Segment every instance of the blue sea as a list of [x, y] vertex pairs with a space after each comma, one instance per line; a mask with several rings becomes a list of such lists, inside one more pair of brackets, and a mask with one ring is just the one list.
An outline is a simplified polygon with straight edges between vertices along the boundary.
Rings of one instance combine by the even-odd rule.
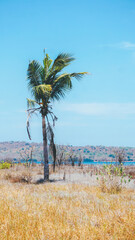
[[[107, 162], [103, 161], [105, 162], [101, 161], [103, 162], [98, 161], [94, 161], [96, 162], [92, 161], [84, 160], [83, 163], [85, 165], [102, 165], [107, 164], [105, 165], [115, 164], [119, 164], [116, 162]], [[123, 162], [124, 167], [125, 166], [128, 166], [135, 165], [135, 162]]]
[[[85, 159], [84, 158], [83, 165], [101, 165], [108, 164], [106, 165], [113, 164], [118, 164], [118, 162], [101, 162], [95, 161], [95, 162], [91, 160]], [[123, 162], [123, 165], [126, 166], [131, 166], [135, 165], [135, 162]], [[37, 164], [40, 164], [44, 162], [37, 161], [36, 159], [35, 159], [32, 161]], [[75, 165], [78, 165], [78, 162], [75, 162]], [[21, 160], [22, 163], [25, 163], [25, 161]], [[52, 162], [49, 162], [49, 164], [52, 164]]]
[[[93, 161], [88, 159], [84, 159], [83, 164], [84, 165], [102, 165], [106, 164], [107, 165], [114, 164], [118, 164], [118, 163], [114, 161], [108, 162], [104, 161], [100, 162], [102, 161]], [[123, 165], [126, 166], [131, 166], [135, 165], [135, 162], [134, 162], [128, 161], [130, 162], [123, 162]], [[38, 161], [35, 159], [33, 159], [33, 162], [37, 164], [40, 164], [44, 162]], [[25, 161], [23, 160], [21, 160], [21, 163], [25, 163]], [[78, 162], [75, 161], [75, 165], [78, 165]], [[16, 163], [18, 163], [18, 161], [13, 161]], [[49, 162], [49, 164], [52, 164], [52, 162]]]

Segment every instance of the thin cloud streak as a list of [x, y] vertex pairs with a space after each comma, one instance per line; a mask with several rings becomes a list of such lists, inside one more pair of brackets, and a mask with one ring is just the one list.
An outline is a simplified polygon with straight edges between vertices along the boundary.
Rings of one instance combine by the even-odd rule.
[[132, 43], [128, 41], [123, 41], [119, 43], [114, 43], [110, 44], [100, 45], [103, 47], [107, 47], [116, 48], [128, 50], [135, 50], [135, 43]]
[[87, 127], [90, 125], [88, 124], [83, 122], [79, 122], [67, 121], [60, 121], [56, 122], [56, 128], [59, 127]]
[[134, 50], [135, 48], [135, 43], [127, 42], [121, 42], [120, 44], [120, 48]]
[[62, 104], [57, 107], [57, 109], [63, 111], [72, 112], [83, 115], [94, 116], [101, 116], [126, 117], [133, 115], [134, 117], [135, 113], [135, 103], [82, 103], [78, 104]]

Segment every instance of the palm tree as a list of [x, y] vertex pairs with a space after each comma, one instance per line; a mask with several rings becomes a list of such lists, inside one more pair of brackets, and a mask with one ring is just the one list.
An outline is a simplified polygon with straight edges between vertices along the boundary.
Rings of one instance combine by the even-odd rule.
[[[52, 128], [50, 124], [49, 118], [52, 118], [54, 124], [57, 119], [55, 115], [53, 114], [52, 109], [51, 103], [55, 100], [59, 100], [64, 96], [67, 91], [72, 89], [72, 78], [80, 79], [84, 75], [88, 72], [72, 73], [61, 73], [62, 70], [71, 63], [74, 59], [70, 54], [64, 53], [59, 54], [54, 61], [50, 59], [49, 55], [44, 53], [43, 66], [38, 61], [34, 60], [29, 63], [27, 73], [28, 87], [31, 91], [32, 95], [34, 99], [27, 99], [28, 113], [27, 126], [27, 130], [29, 138], [31, 139], [29, 128], [29, 119], [34, 112], [38, 112], [41, 114], [42, 120], [43, 147], [44, 167], [44, 181], [49, 181], [49, 173], [48, 156], [47, 139], [48, 141], [47, 132], [51, 133], [51, 139], [54, 139]], [[52, 145], [54, 148], [54, 144], [51, 143]]]

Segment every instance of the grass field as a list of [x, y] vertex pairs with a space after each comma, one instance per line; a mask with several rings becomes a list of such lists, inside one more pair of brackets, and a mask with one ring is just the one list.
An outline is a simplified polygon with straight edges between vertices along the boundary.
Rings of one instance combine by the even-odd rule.
[[[24, 175], [24, 169], [16, 171], [8, 169], [9, 170], [0, 170], [0, 240], [61, 240], [72, 239], [74, 240], [78, 239], [83, 240], [87, 239], [92, 240], [111, 240], [115, 239], [122, 240], [135, 240], [135, 191], [130, 189], [123, 188], [121, 192], [117, 194], [113, 194], [103, 193], [100, 187], [94, 186], [89, 186], [85, 184], [70, 183], [63, 181], [50, 182], [43, 184], [37, 184], [17, 183], [17, 176]], [[9, 175], [10, 170], [12, 174], [16, 174], [16, 181], [11, 181], [13, 176]], [[34, 173], [36, 176], [36, 172], [41, 173], [40, 169], [36, 169]]]

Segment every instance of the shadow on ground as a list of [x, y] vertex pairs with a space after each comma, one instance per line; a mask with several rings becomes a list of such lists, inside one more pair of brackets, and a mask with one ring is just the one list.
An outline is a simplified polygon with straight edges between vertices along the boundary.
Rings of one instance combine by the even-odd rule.
[[53, 179], [46, 181], [45, 182], [43, 178], [39, 179], [34, 183], [37, 184], [50, 183], [60, 182], [61, 181], [62, 183], [63, 179], [59, 179], [55, 180], [57, 179]]

